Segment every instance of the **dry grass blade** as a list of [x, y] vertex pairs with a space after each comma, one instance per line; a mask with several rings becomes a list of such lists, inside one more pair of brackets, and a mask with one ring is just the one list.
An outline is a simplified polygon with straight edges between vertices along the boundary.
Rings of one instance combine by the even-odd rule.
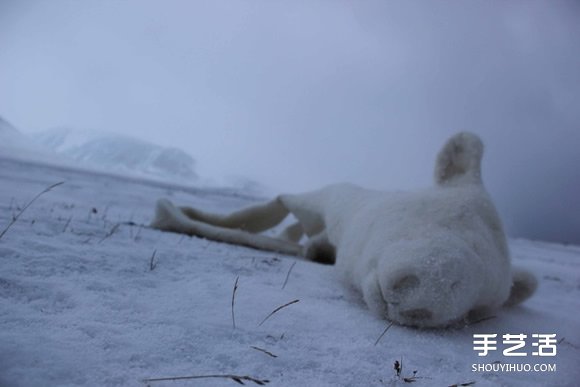
[[157, 264], [158, 263], [154, 261], [156, 253], [156, 249], [155, 249], [150, 259], [150, 271], [152, 271], [156, 268]]
[[271, 357], [275, 358], [279, 357], [278, 356], [266, 350], [255, 346], [251, 346], [251, 348], [264, 353]]
[[62, 231], [63, 233], [66, 232], [66, 231], [72, 220], [73, 216], [71, 215], [68, 219], [64, 226]]
[[376, 346], [382, 338], [392, 326], [393, 324], [393, 322], [391, 322], [385, 329], [382, 333], [377, 339], [374, 345]]
[[10, 228], [18, 219], [27, 208], [31, 205], [42, 195], [48, 192], [54, 188], [65, 183], [63, 181], [51, 185], [39, 193], [22, 208], [17, 214], [13, 216], [11, 221], [8, 225], [0, 234], [0, 240], [4, 235]]
[[284, 282], [282, 286], [282, 289], [284, 289], [289, 279], [289, 277], [293, 269], [297, 262], [295, 260], [291, 266], [288, 271]]
[[272, 316], [276, 313], [282, 309], [287, 307], [291, 305], [299, 302], [299, 300], [297, 299], [285, 304], [278, 307], [274, 310], [267, 316], [266, 316], [258, 326], [260, 326]]
[[236, 329], [235, 316], [234, 308], [235, 302], [235, 297], [238, 287], [239, 276], [238, 276], [235, 281], [232, 294], [231, 308], [232, 320], [233, 327], [234, 331]]
[[245, 385], [244, 381], [252, 382], [258, 385], [265, 385], [271, 381], [264, 379], [259, 379], [248, 376], [242, 376], [236, 375], [226, 374], [224, 375], [203, 375], [189, 376], [173, 377], [157, 378], [145, 379], [142, 381], [146, 383], [153, 382], [172, 381], [185, 380], [204, 379], [215, 378], [230, 379], [240, 384]]
[[177, 244], [180, 244], [183, 240], [185, 238], [186, 234], [182, 234], [180, 238], [179, 239]]
[[116, 223], [111, 229], [99, 242], [100, 243], [101, 243], [108, 238], [114, 234], [119, 227], [120, 225], [120, 223]]

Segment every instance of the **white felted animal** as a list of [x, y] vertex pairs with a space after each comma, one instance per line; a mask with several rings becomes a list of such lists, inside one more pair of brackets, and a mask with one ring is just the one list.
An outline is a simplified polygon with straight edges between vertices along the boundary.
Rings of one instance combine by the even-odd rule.
[[[482, 143], [476, 135], [462, 132], [449, 139], [438, 155], [435, 168], [435, 187], [415, 192], [383, 192], [365, 189], [349, 184], [332, 185], [313, 192], [294, 195], [281, 195], [267, 203], [250, 207], [228, 215], [212, 214], [188, 207], [176, 207], [164, 198], [158, 202], [153, 227], [261, 249], [300, 256], [323, 263], [334, 263], [341, 276], [360, 292], [371, 310], [399, 324], [421, 327], [444, 327], [471, 316], [479, 316], [503, 305], [516, 305], [532, 295], [537, 285], [535, 277], [528, 272], [512, 269], [505, 235], [496, 210], [482, 183], [481, 176]], [[277, 239], [257, 234], [279, 224], [290, 212], [299, 221], [285, 229]], [[309, 238], [303, 246], [298, 243], [304, 233]]]

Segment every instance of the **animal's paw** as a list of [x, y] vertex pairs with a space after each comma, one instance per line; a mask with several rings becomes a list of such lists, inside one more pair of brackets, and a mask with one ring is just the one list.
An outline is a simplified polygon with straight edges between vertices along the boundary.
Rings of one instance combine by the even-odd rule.
[[508, 300], [503, 304], [506, 306], [513, 306], [521, 303], [533, 295], [537, 288], [538, 282], [535, 276], [531, 273], [523, 269], [518, 268], [514, 268], [512, 271], [513, 282]]

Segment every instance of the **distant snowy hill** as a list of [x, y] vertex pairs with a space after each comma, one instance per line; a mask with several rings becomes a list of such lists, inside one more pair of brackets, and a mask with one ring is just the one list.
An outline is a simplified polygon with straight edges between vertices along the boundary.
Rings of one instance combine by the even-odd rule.
[[194, 182], [198, 177], [195, 171], [195, 160], [185, 152], [176, 148], [164, 147], [129, 137], [109, 133], [81, 130], [74, 130], [70, 128], [55, 128], [34, 134], [35, 140], [42, 145], [65, 157], [74, 161], [77, 165], [124, 174], [133, 174], [145, 177], [155, 177], [163, 180], [176, 181], [186, 184]]
[[40, 132], [26, 134], [19, 131], [16, 127], [0, 116], [0, 158], [39, 162], [57, 166], [79, 169], [86, 169], [98, 172], [141, 178], [200, 187], [218, 187], [240, 191], [254, 195], [261, 195], [266, 189], [260, 183], [247, 178], [238, 176], [220, 177], [215, 176], [200, 178], [196, 171], [196, 161], [192, 156], [177, 148], [160, 146], [141, 140], [112, 133], [76, 129], [64, 127], [55, 128]]

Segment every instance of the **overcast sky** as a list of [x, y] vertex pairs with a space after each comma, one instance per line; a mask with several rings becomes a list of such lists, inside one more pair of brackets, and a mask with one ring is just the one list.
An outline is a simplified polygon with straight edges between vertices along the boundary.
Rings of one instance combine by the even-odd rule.
[[574, 1], [198, 1], [95, 0], [91, 1], [5, 1], [0, 1], [0, 114], [26, 133], [61, 125], [111, 131], [185, 149], [197, 159], [199, 174], [210, 177], [237, 175], [255, 179], [277, 191], [299, 192], [333, 182], [347, 181], [378, 189], [413, 189], [431, 185], [434, 156], [448, 136], [463, 129], [478, 133], [485, 142], [484, 178], [511, 235], [580, 243], [580, 6]]

